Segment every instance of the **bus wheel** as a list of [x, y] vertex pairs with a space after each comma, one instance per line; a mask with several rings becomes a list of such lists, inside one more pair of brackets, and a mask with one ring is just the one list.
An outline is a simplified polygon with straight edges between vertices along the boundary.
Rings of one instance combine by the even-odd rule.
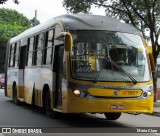
[[109, 120], [117, 120], [121, 115], [121, 113], [104, 113], [104, 114], [108, 121]]
[[57, 116], [57, 112], [56, 112], [52, 110], [51, 111], [51, 106], [50, 93], [51, 92], [47, 91], [45, 99], [45, 111], [47, 116], [51, 118], [56, 118]]
[[14, 102], [16, 105], [20, 105], [20, 102], [17, 97], [17, 87], [15, 86], [13, 90], [14, 95], [13, 99], [14, 97]]

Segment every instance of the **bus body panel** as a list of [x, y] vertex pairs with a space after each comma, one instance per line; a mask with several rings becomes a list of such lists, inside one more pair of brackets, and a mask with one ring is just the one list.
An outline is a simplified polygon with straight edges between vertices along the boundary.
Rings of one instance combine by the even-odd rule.
[[42, 107], [43, 105], [42, 97], [43, 93], [42, 94], [43, 88], [45, 84], [49, 86], [49, 91], [52, 91], [52, 77], [53, 73], [50, 69], [44, 68], [26, 68], [25, 71], [25, 102], [31, 104], [32, 102], [33, 93], [33, 89], [34, 89], [35, 101], [35, 105], [40, 106]]
[[7, 95], [8, 97], [12, 97], [13, 99], [13, 84], [15, 84], [13, 83], [18, 84], [18, 71], [20, 70], [16, 69], [8, 69], [7, 74]]
[[18, 94], [19, 97], [17, 98], [21, 97], [19, 98], [24, 98], [25, 97], [24, 86], [24, 70], [23, 69], [19, 69], [18, 74], [18, 78], [17, 89], [19, 96]]

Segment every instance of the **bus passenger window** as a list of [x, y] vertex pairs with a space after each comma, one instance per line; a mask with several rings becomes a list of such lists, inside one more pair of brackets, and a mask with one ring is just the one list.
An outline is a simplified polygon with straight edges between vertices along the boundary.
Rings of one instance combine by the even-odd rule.
[[13, 44], [11, 45], [10, 46], [9, 57], [8, 66], [11, 67], [11, 53]]
[[28, 58], [26, 66], [27, 65], [28, 66], [32, 66], [32, 62], [33, 50], [34, 41], [34, 37], [33, 37], [29, 39], [28, 42], [28, 50], [27, 54]]
[[32, 60], [33, 52], [29, 52], [28, 59], [28, 66], [32, 66]]
[[54, 42], [55, 47], [56, 45], [60, 45], [64, 44], [64, 39], [61, 37], [59, 37], [60, 33], [64, 31], [63, 30], [61, 26], [60, 25], [56, 25], [55, 28]]
[[52, 63], [52, 55], [53, 47], [52, 49], [53, 45], [53, 35], [54, 31], [52, 30], [51, 30], [47, 32], [46, 35], [46, 42], [44, 50], [44, 57], [43, 64], [48, 65]]
[[14, 56], [15, 48], [15, 44], [12, 44], [10, 47], [10, 67], [14, 67]]
[[13, 67], [15, 67], [15, 59], [17, 46], [17, 43], [15, 43], [13, 54]]
[[41, 65], [42, 57], [42, 49], [44, 42], [44, 33], [41, 33], [41, 34], [37, 36], [38, 40], [37, 43], [38, 41], [35, 51], [36, 49], [36, 57], [35, 55], [36, 59], [35, 61], [37, 62], [34, 62], [38, 65]]
[[20, 42], [17, 42], [16, 46], [15, 57], [15, 67], [19, 66], [18, 65], [18, 60], [19, 50]]

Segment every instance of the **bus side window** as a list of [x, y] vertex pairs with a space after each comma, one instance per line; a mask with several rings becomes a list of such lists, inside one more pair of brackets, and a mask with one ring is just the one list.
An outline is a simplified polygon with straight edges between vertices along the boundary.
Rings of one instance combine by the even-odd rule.
[[36, 65], [40, 66], [42, 61], [42, 49], [44, 42], [44, 33], [42, 33], [36, 36], [35, 52], [34, 57], [34, 65]]
[[26, 66], [32, 66], [32, 61], [33, 51], [34, 39], [36, 38], [32, 37], [28, 39], [28, 44], [27, 57]]
[[20, 42], [17, 42], [16, 50], [15, 55], [15, 67], [19, 66], [18, 65], [19, 50]]
[[54, 30], [53, 29], [46, 32], [46, 40], [44, 50], [43, 64], [46, 65], [50, 65], [52, 62], [52, 58], [53, 54], [52, 56], [53, 52], [53, 42]]
[[15, 44], [12, 44], [10, 47], [10, 57], [9, 61], [10, 59], [9, 66], [12, 67], [14, 66], [14, 54], [15, 48]]
[[[63, 45], [64, 47], [64, 38], [63, 38], [59, 36], [62, 31], [63, 33], [63, 31], [62, 27], [58, 24], [55, 26], [54, 41], [54, 46], [58, 46]], [[56, 53], [56, 49], [55, 48], [54, 53], [53, 68], [54, 72], [57, 72], [58, 68], [58, 64], [59, 62], [58, 59], [60, 58], [56, 59], [58, 58], [55, 58], [59, 56], [55, 56], [59, 53]], [[57, 48], [58, 50], [58, 47]]]
[[55, 28], [54, 42], [54, 46], [59, 45], [65, 44], [64, 43], [64, 39], [61, 37], [59, 37], [60, 33], [64, 31], [63, 30], [61, 26], [60, 25], [56, 25]]
[[16, 42], [14, 46], [13, 57], [13, 67], [15, 67], [15, 62], [16, 54], [17, 44]]
[[13, 44], [11, 44], [10, 47], [9, 51], [10, 49], [9, 53], [9, 56], [8, 67], [11, 67], [11, 53]]

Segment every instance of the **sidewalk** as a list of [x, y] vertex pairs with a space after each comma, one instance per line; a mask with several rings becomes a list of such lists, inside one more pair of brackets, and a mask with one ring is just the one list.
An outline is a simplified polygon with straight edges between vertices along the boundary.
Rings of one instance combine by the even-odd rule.
[[154, 109], [152, 114], [150, 115], [155, 116], [156, 116], [160, 117], [160, 100], [158, 100], [158, 101], [154, 103]]
[[156, 100], [158, 101], [154, 103], [154, 112], [158, 112], [160, 115], [160, 100]]
[[155, 114], [159, 116], [160, 118], [160, 71], [159, 72], [158, 70], [160, 70], [160, 65], [157, 67], [157, 72], [158, 72], [157, 75], [157, 87], [156, 98], [157, 100], [154, 104], [154, 110], [153, 115], [155, 115]]

